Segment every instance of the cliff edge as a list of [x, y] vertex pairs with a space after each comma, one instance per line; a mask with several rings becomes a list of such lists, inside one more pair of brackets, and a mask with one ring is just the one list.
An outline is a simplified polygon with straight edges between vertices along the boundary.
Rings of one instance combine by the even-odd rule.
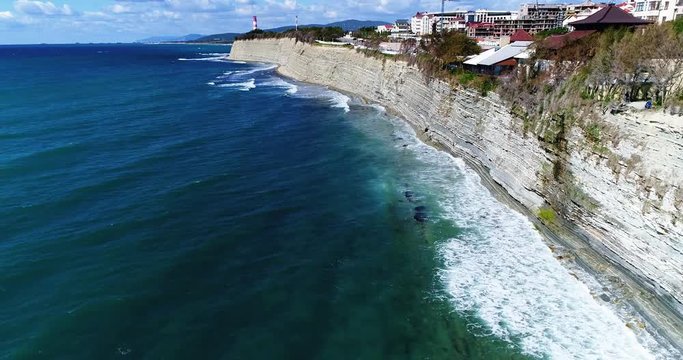
[[[401, 61], [368, 57], [351, 49], [310, 45], [290, 39], [266, 39], [235, 42], [229, 59], [280, 64], [279, 73], [297, 80], [323, 85], [354, 94], [382, 105], [411, 124], [422, 138], [463, 158], [482, 174], [483, 181], [506, 192], [513, 199], [509, 203], [530, 216], [551, 241], [563, 249], [563, 256], [591, 270], [618, 290], [656, 329], [648, 329], [666, 337], [679, 348], [683, 347], [683, 118], [652, 112], [632, 112], [616, 115], [605, 115], [602, 121], [610, 127], [610, 138], [597, 145], [576, 128], [566, 134], [567, 145], [562, 152], [550, 151], [542, 137], [530, 133], [523, 120], [514, 115], [496, 93], [483, 96], [471, 90], [457, 89], [440, 80], [426, 78], [420, 70]], [[571, 181], [554, 181], [552, 174], [559, 165], [572, 173]], [[565, 205], [557, 214], [548, 207], [560, 193], [565, 194]]]

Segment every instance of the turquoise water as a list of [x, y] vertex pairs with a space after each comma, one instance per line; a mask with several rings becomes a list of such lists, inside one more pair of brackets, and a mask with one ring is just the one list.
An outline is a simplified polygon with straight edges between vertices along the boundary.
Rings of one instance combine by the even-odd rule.
[[474, 359], [581, 358], [580, 354], [639, 358], [645, 352], [629, 331], [554, 259], [528, 221], [495, 201], [462, 162], [419, 143], [410, 128], [381, 110], [326, 89], [276, 77], [272, 66], [223, 61], [224, 46], [89, 46], [0, 47], [0, 141], [3, 150], [0, 154], [0, 359], [90, 359], [94, 358], [189, 359]]

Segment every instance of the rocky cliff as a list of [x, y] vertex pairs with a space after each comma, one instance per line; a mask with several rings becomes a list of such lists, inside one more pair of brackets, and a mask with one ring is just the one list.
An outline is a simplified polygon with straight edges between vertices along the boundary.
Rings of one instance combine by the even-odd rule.
[[[530, 126], [513, 114], [496, 94], [483, 96], [471, 90], [457, 89], [439, 80], [426, 78], [420, 70], [404, 62], [365, 56], [351, 49], [308, 45], [290, 39], [239, 41], [233, 45], [231, 59], [280, 64], [279, 73], [294, 79], [328, 86], [380, 104], [412, 124], [423, 138], [464, 158], [482, 173], [483, 178], [502, 187], [518, 204], [520, 209], [536, 219], [545, 232], [566, 248], [579, 263], [591, 267], [621, 287], [647, 318], [665, 331], [669, 338], [680, 345], [683, 341], [680, 331], [683, 305], [683, 118], [656, 113], [628, 113], [624, 115], [608, 115], [601, 119], [601, 127], [591, 130], [592, 135], [578, 128], [571, 128], [564, 134], [565, 144], [560, 150], [548, 144], [542, 126]], [[569, 176], [558, 176], [558, 169]]]

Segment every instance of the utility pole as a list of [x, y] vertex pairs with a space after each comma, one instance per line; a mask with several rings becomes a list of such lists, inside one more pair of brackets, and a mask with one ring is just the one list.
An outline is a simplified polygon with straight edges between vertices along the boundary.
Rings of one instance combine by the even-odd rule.
[[444, 20], [445, 6], [445, 2], [448, 1], [456, 1], [454, 0], [443, 0], [441, 1], [442, 5], [441, 7], [440, 26], [440, 31], [442, 35], [444, 31]]

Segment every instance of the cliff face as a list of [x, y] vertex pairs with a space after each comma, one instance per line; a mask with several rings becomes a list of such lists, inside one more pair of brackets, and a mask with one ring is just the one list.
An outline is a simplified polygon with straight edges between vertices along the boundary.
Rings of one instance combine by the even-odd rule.
[[[382, 105], [411, 123], [423, 136], [489, 170], [490, 177], [533, 214], [548, 204], [559, 204], [560, 217], [566, 220], [563, 227], [590, 245], [590, 250], [599, 253], [651, 291], [655, 291], [670, 310], [680, 316], [683, 312], [683, 120], [661, 114], [607, 115], [602, 120], [611, 133], [602, 135], [599, 144], [575, 127], [564, 134], [566, 144], [561, 151], [551, 149], [536, 129], [530, 132], [522, 120], [514, 116], [495, 93], [485, 97], [468, 90], [453, 90], [450, 85], [438, 80], [427, 80], [419, 70], [403, 62], [367, 57], [350, 49], [308, 45], [288, 39], [235, 42], [230, 59], [280, 64], [279, 73], [298, 80], [324, 85], [355, 94]], [[571, 176], [558, 180], [556, 174], [558, 166]]]

